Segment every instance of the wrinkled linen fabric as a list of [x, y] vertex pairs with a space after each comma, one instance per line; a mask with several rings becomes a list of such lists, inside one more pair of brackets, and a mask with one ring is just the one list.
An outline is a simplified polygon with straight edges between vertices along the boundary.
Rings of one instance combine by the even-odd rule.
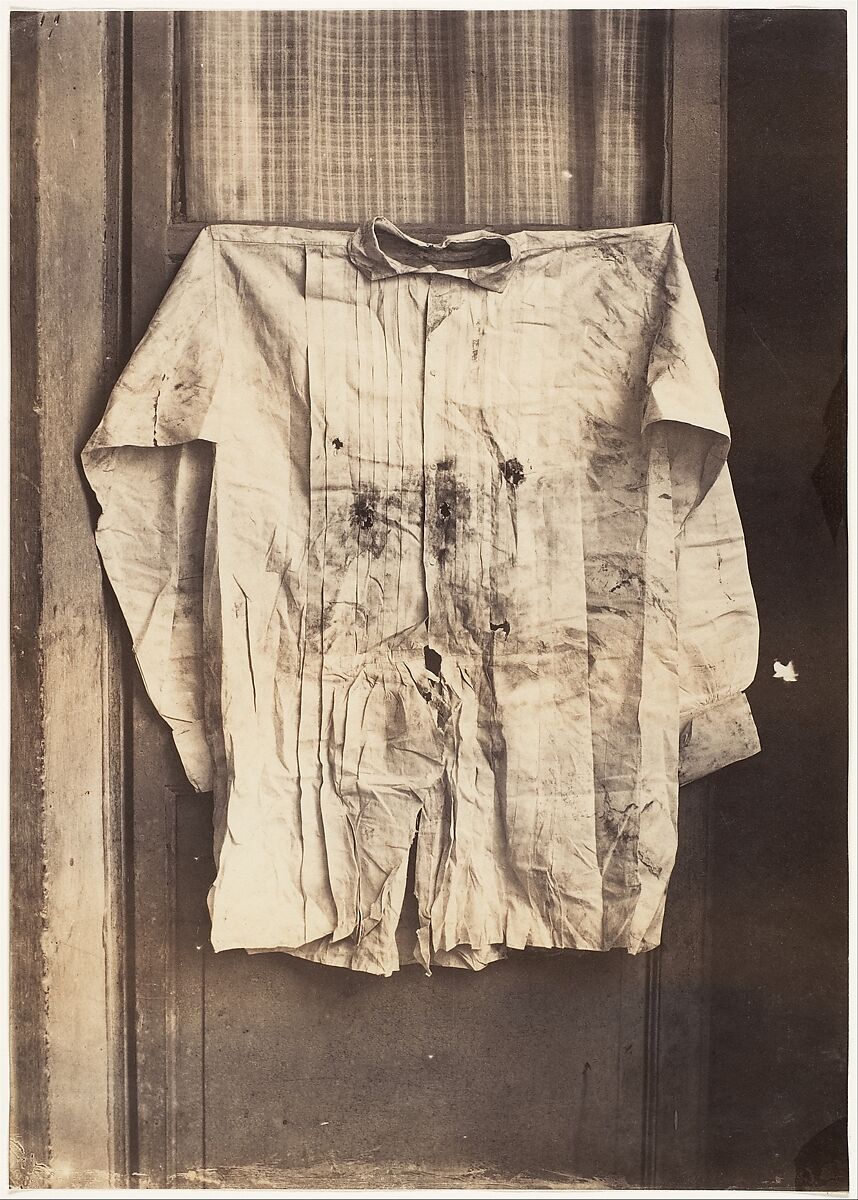
[[[666, 891], [675, 857], [679, 785], [760, 749], [744, 691], [756, 671], [758, 630], [742, 532], [726, 464], [729, 434], [714, 361], [674, 225], [579, 232], [468, 233], [426, 244], [378, 217], [352, 232], [224, 224], [202, 231], [119, 382], [82, 458], [102, 510], [96, 537], [104, 566], [126, 618], [148, 694], [169, 726], [191, 785], [214, 794], [217, 875], [209, 896], [214, 949], [280, 950], [327, 963], [388, 976], [404, 961], [480, 968], [516, 947], [647, 950], [659, 943]], [[410, 949], [396, 942], [414, 838], [414, 882], [419, 918]]]

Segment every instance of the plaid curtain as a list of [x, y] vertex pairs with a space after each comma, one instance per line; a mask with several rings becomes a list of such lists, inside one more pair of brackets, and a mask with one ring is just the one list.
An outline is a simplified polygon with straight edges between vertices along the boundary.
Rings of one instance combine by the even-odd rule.
[[633, 225], [661, 220], [665, 130], [664, 82], [667, 16], [664, 11], [198, 11], [181, 13], [183, 216], [194, 221], [330, 222], [349, 226], [378, 213], [402, 224], [555, 224], [583, 228]]

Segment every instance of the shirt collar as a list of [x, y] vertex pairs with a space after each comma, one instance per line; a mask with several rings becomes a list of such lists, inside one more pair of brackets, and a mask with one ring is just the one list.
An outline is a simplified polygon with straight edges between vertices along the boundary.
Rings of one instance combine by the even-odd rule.
[[[462, 278], [486, 289], [499, 292], [505, 288], [518, 263], [519, 248], [515, 238], [484, 230], [474, 231], [447, 236], [440, 243], [428, 243], [407, 235], [384, 217], [375, 217], [361, 225], [348, 239], [348, 254], [355, 266], [371, 279], [383, 279], [397, 275], [414, 273], [437, 274]], [[497, 242], [499, 252], [507, 251], [500, 261], [483, 265], [467, 265], [467, 251], [471, 246], [475, 255], [481, 247], [490, 252]], [[445, 252], [450, 255], [449, 264], [436, 261], [444, 258]], [[434, 262], [420, 262], [424, 256], [434, 258]], [[386, 249], [378, 243], [380, 234]]]

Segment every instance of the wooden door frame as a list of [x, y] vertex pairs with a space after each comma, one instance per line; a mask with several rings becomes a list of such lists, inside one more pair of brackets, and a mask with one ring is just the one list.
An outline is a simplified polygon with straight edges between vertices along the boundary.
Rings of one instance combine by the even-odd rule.
[[13, 12], [11, 19], [11, 337], [12, 363], [10, 489], [11, 574], [10, 969], [11, 1179], [16, 1186], [95, 1187], [122, 1185], [129, 1176], [134, 1041], [128, 1028], [127, 787], [124, 750], [127, 637], [110, 590], [104, 584], [93, 537], [94, 505], [82, 477], [79, 455], [130, 348], [123, 316], [124, 70], [122, 14], [94, 12]]
[[[137, 1171], [154, 1184], [169, 1173], [168, 1145], [179, 1135], [171, 1093], [181, 1076], [170, 987], [176, 966], [169, 937], [178, 917], [171, 906], [176, 794], [188, 790], [179, 773], [153, 781], [144, 769], [147, 755], [171, 762], [167, 732], [151, 720], [118, 609], [102, 581], [92, 541], [93, 512], [75, 460], [121, 365], [146, 326], [199, 226], [181, 223], [176, 214], [178, 91], [174, 70], [177, 16], [172, 11], [127, 13], [21, 14], [13, 50], [13, 152], [17, 154], [13, 193], [13, 456], [12, 504], [13, 744], [13, 967], [15, 1120], [32, 1156], [51, 1166], [55, 1184], [96, 1177], [123, 1184]], [[671, 890], [664, 948], [649, 955], [647, 1009], [649, 1040], [642, 1181], [651, 1187], [705, 1185], [704, 1141], [708, 1049], [706, 903], [699, 876], [707, 859], [706, 815], [718, 780], [683, 788], [679, 859]], [[676, 221], [714, 347], [721, 347], [724, 286], [726, 10], [676, 10], [671, 17], [671, 69], [668, 74], [669, 149], [664, 218]], [[81, 1145], [71, 1103], [91, 1076], [101, 1097]], [[97, 715], [77, 733], [73, 777], [68, 779], [69, 733], [95, 694], [102, 696]], [[75, 312], [74, 367], [69, 371], [69, 349], [52, 335]], [[75, 125], [76, 154], [69, 152], [67, 109], [90, 118]], [[134, 958], [150, 972], [134, 994]], [[90, 191], [81, 199], [81, 161], [89, 165]], [[81, 665], [74, 688], [62, 690], [72, 663]], [[82, 900], [98, 920], [74, 921]], [[81, 298], [80, 278], [91, 278], [93, 300]], [[101, 247], [94, 258], [74, 250], [81, 242]], [[684, 913], [679, 931], [669, 910]], [[131, 261], [148, 265], [131, 275]]]
[[[680, 856], [671, 887], [672, 915], [667, 915], [665, 946], [649, 956], [647, 999], [648, 1043], [642, 1181], [649, 1186], [698, 1186], [705, 1173], [703, 1136], [708, 1075], [708, 984], [706, 888], [700, 881], [708, 860], [707, 816], [715, 784], [703, 781], [683, 789]], [[712, 343], [719, 351], [723, 329], [726, 12], [678, 10], [672, 14], [666, 100], [667, 154], [663, 218], [676, 221]], [[141, 336], [175, 269], [199, 232], [201, 224], [183, 220], [180, 210], [179, 93], [175, 70], [179, 22], [174, 14], [137, 12], [134, 16], [132, 236], [136, 239], [133, 258], [147, 267], [132, 283], [134, 339]], [[158, 829], [140, 827], [135, 853], [149, 893], [154, 872], [161, 872], [166, 896], [170, 865], [163, 853], [165, 820], [170, 843], [175, 840], [174, 795], [181, 782], [179, 773], [159, 794], [166, 799], [166, 817], [154, 794], [143, 800]], [[150, 1037], [151, 1051], [173, 1057], [167, 1042], [176, 1020], [167, 1018], [167, 1039], [162, 1038], [163, 1013], [171, 1011], [168, 955], [163, 958], [164, 975], [155, 995], [149, 990], [148, 1011], [138, 1013], [138, 1031]], [[153, 731], [147, 702], [143, 696], [134, 723], [144, 762], [151, 749]], [[145, 1157], [147, 1170], [158, 1171], [159, 1151]], [[150, 1129], [160, 1143], [163, 1125]], [[167, 747], [166, 733], [159, 730], [159, 744]], [[163, 929], [173, 920], [165, 911]], [[144, 948], [157, 956], [157, 944]], [[141, 893], [139, 907], [150, 902]]]

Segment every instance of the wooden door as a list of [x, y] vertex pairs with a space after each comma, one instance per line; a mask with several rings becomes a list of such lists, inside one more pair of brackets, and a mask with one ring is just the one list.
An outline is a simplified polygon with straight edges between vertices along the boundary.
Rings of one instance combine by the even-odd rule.
[[[502, 1171], [607, 1178], [630, 1185], [687, 1186], [702, 1181], [701, 1143], [706, 1077], [705, 863], [708, 783], [683, 789], [678, 866], [672, 880], [663, 947], [647, 955], [568, 953], [514, 956], [480, 974], [439, 969], [429, 978], [413, 967], [385, 980], [280, 956], [210, 951], [205, 896], [213, 875], [210, 800], [189, 790], [168, 735], [132, 670], [127, 686], [132, 711], [128, 802], [133, 821], [133, 949], [129, 993], [134, 1014], [131, 1156], [138, 1179], [153, 1186], [222, 1177], [235, 1183], [289, 1186], [296, 1170], [327, 1163], [329, 1185], [347, 1186], [360, 1170], [372, 1185], [374, 1164], [409, 1164], [473, 1171], [489, 1165]], [[138, 341], [198, 228], [181, 221], [181, 164], [174, 135], [178, 105], [174, 14], [137, 12], [125, 18], [130, 68], [130, 190], [128, 275], [132, 341]], [[665, 218], [677, 221], [713, 341], [717, 345], [721, 198], [721, 12], [680, 12], [673, 15]]]

